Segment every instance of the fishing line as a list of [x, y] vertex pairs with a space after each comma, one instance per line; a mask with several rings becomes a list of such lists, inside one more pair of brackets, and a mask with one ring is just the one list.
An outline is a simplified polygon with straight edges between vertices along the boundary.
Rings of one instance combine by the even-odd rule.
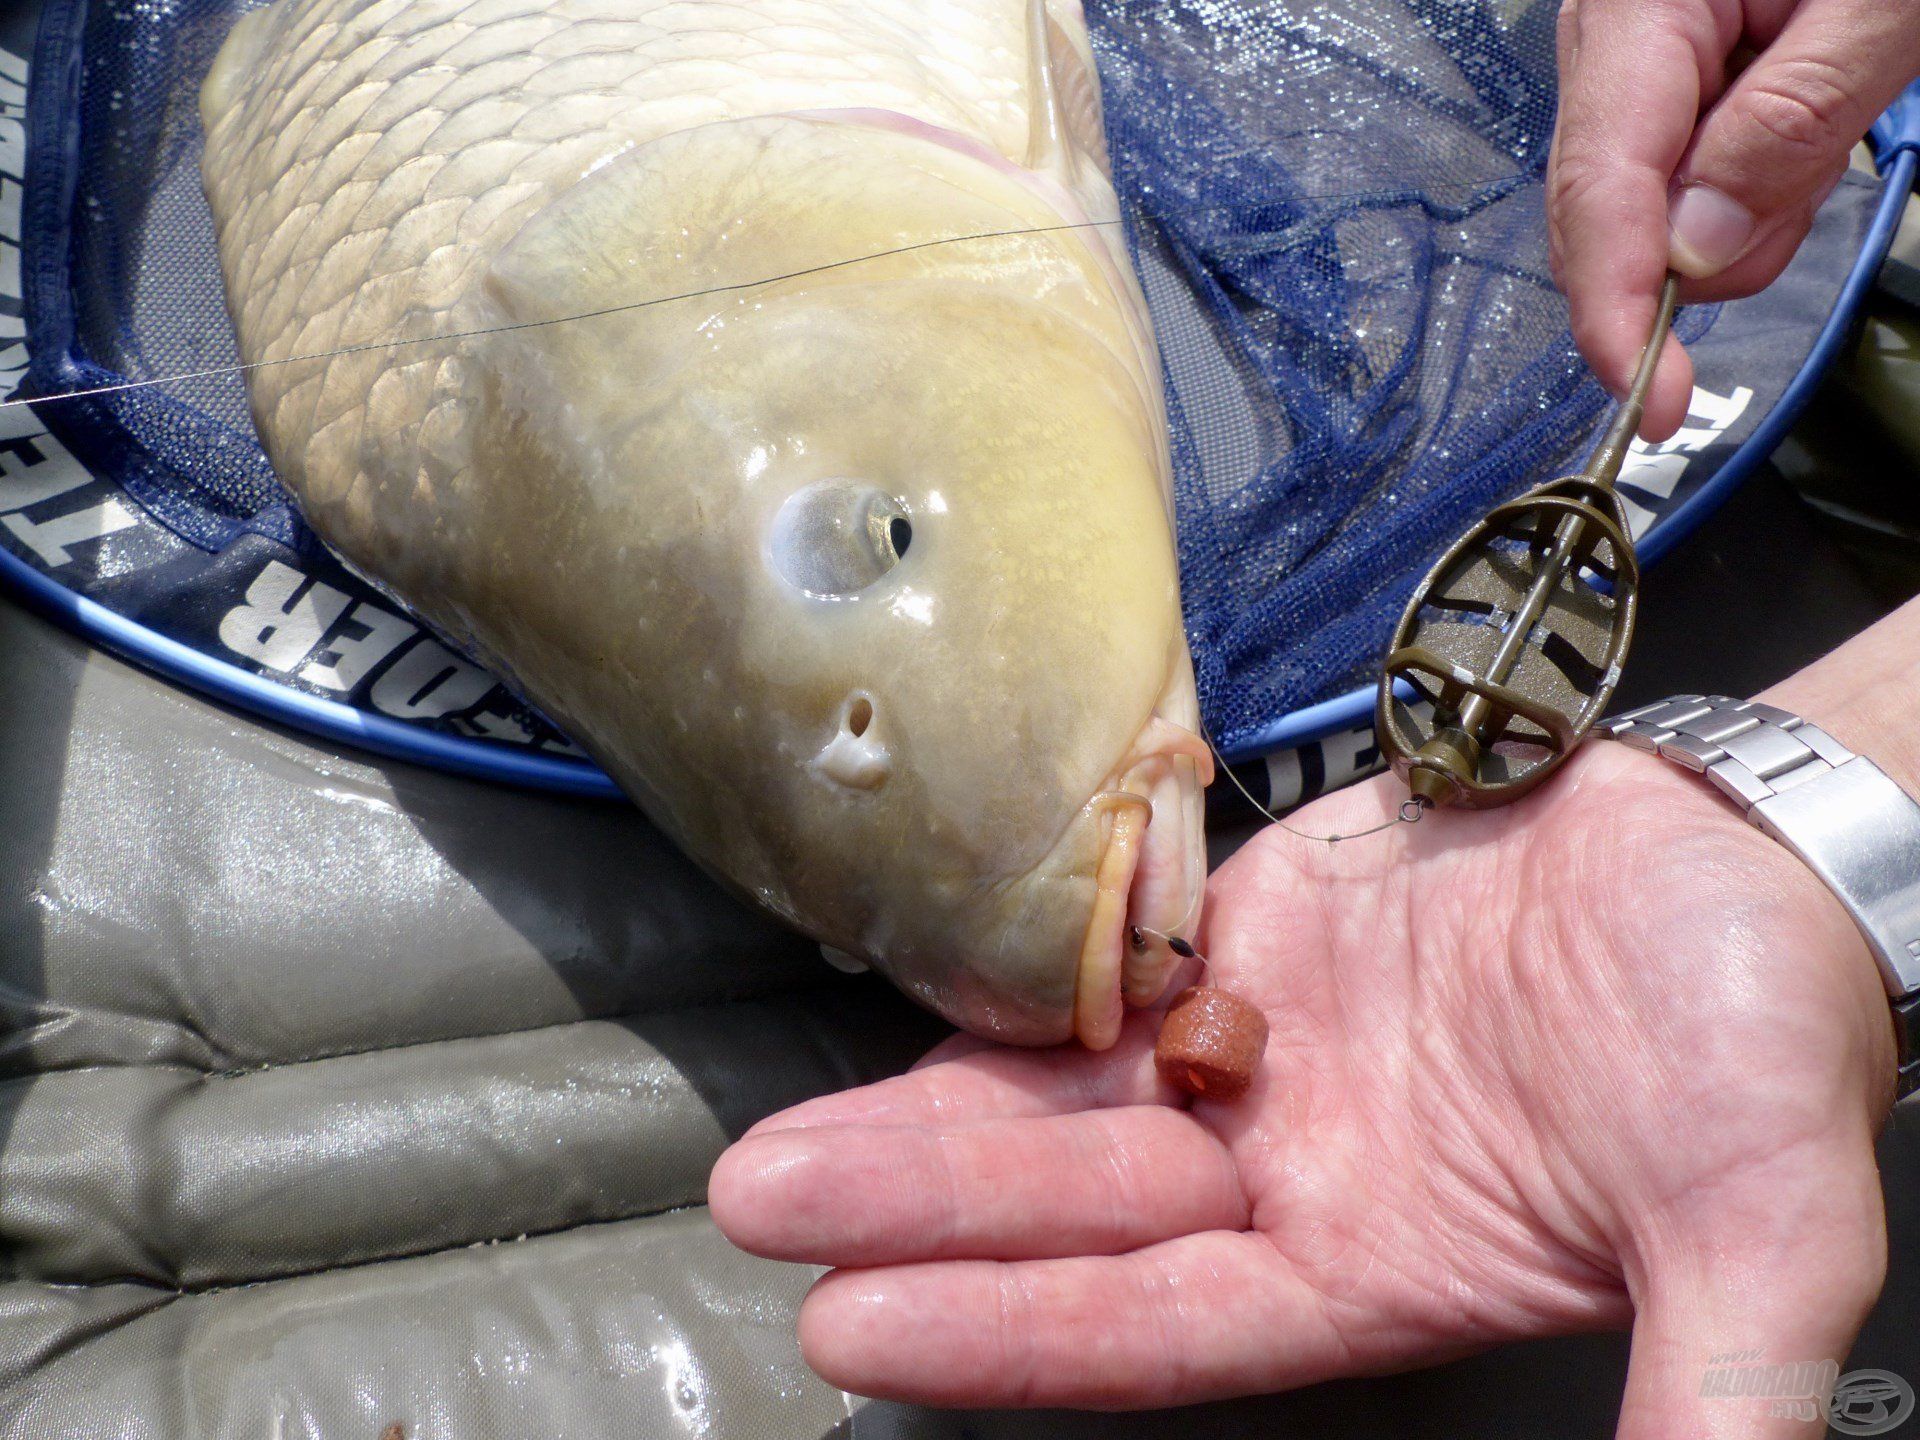
[[1180, 958], [1198, 961], [1202, 969], [1205, 984], [1214, 984], [1211, 962], [1188, 941], [1179, 936], [1139, 924], [1129, 924], [1128, 931], [1130, 944], [1136, 952], [1145, 953], [1147, 948], [1146, 941], [1150, 938], [1165, 944], [1172, 953]]
[[[1411, 797], [1402, 803], [1394, 817], [1368, 828], [1344, 834], [1315, 835], [1291, 826], [1252, 795], [1203, 731], [1203, 739], [1216, 758], [1218, 771], [1224, 773], [1248, 803], [1277, 827], [1300, 838], [1333, 846], [1344, 841], [1367, 837], [1403, 824], [1417, 824], [1425, 813], [1427, 801]], [[1175, 956], [1197, 962], [1202, 970], [1199, 983], [1209, 986], [1217, 984], [1211, 961], [1189, 941], [1177, 935], [1139, 924], [1129, 924], [1128, 931], [1129, 942], [1136, 952], [1145, 953], [1149, 939], [1163, 943]]]
[[[939, 247], [1000, 239], [1122, 227], [1126, 220], [1116, 217], [943, 236], [761, 277], [648, 298], [565, 315], [433, 334], [419, 337], [372, 341], [289, 356], [111, 383], [37, 396], [18, 396], [0, 401], [0, 410], [132, 392], [200, 380], [240, 376], [270, 368], [321, 361], [356, 354], [481, 338], [609, 317], [706, 296], [744, 291]], [[1294, 208], [1305, 202], [1331, 200], [1408, 200], [1409, 192], [1397, 187], [1286, 196], [1269, 207], [1212, 205], [1159, 208], [1149, 214], [1199, 215], [1226, 209], [1258, 212], [1263, 208]], [[1530, 176], [1515, 174], [1483, 181], [1458, 183], [1487, 201], [1502, 198]], [[1324, 225], [1329, 217], [1319, 216], [1316, 223]]]
[[68, 391], [40, 398], [14, 398], [0, 403], [1, 409], [53, 400], [68, 400], [144, 389], [166, 384], [239, 375], [273, 367], [323, 360], [359, 353], [462, 340], [530, 330], [607, 317], [705, 296], [746, 290], [940, 246], [984, 240], [1120, 225], [1116, 218], [940, 237], [767, 276], [634, 301], [567, 315], [450, 332], [415, 338], [366, 342], [328, 350]]
[[1209, 737], [1203, 737], [1217, 762], [1218, 772], [1223, 773], [1251, 806], [1276, 826], [1300, 838], [1333, 846], [1343, 841], [1367, 837], [1403, 824], [1417, 824], [1424, 815], [1428, 803], [1418, 798], [1410, 798], [1402, 803], [1394, 817], [1368, 828], [1352, 832], [1316, 835], [1291, 826], [1271, 809], [1256, 798], [1221, 755]]

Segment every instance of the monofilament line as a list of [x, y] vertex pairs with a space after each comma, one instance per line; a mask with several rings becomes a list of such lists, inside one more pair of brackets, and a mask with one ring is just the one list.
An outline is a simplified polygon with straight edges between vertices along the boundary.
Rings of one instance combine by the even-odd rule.
[[[0, 410], [136, 391], [198, 380], [237, 376], [268, 368], [319, 361], [353, 354], [464, 340], [589, 320], [712, 295], [746, 290], [932, 248], [979, 241], [1124, 226], [1124, 219], [1112, 218], [944, 236], [763, 277], [618, 304], [579, 313], [411, 338], [374, 341], [280, 358], [234, 364], [29, 397], [0, 400]], [[1372, 188], [1347, 191], [1303, 192], [1279, 197], [1274, 204], [1290, 209], [1326, 200], [1401, 202], [1406, 192], [1395, 188]], [[1469, 191], [1473, 196], [1461, 209], [1502, 197], [1528, 178], [1519, 173], [1428, 188], [1428, 194], [1454, 189]], [[1147, 220], [1171, 214], [1200, 215], [1214, 211], [1244, 209], [1226, 204], [1168, 205], [1161, 203], [1145, 210]]]
[[941, 246], [1123, 225], [1117, 218], [938, 237], [772, 275], [623, 303], [566, 315], [442, 333], [422, 337], [367, 342], [333, 349], [87, 388], [38, 397], [16, 398], [0, 401], [0, 409], [127, 392], [202, 379], [236, 376], [268, 368], [330, 359], [358, 353], [465, 340], [586, 321], [707, 296], [747, 290]]
[[1425, 802], [1413, 797], [1402, 803], [1394, 817], [1368, 828], [1353, 832], [1322, 835], [1311, 834], [1288, 824], [1271, 809], [1257, 799], [1240, 779], [1208, 738], [1207, 742], [1218, 763], [1218, 768], [1253, 808], [1281, 829], [1300, 838], [1333, 845], [1344, 841], [1373, 835], [1402, 824], [1417, 824], [1425, 812]]

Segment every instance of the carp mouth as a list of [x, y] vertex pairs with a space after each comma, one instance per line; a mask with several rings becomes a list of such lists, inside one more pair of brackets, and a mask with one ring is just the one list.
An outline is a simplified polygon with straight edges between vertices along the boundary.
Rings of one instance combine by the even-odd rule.
[[1190, 941], [1200, 918], [1206, 873], [1203, 790], [1212, 779], [1212, 755], [1202, 738], [1156, 715], [1145, 728], [1113, 782], [1090, 802], [1089, 809], [1106, 817], [1107, 833], [1094, 874], [1095, 894], [1078, 961], [1073, 1008], [1073, 1035], [1091, 1050], [1105, 1050], [1117, 1041], [1127, 1007], [1149, 1006], [1161, 997], [1182, 959], [1167, 942], [1170, 936]]

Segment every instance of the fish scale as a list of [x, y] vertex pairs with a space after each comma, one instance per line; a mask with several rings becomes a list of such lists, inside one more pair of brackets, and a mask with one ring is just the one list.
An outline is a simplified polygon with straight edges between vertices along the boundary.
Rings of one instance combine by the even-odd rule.
[[[981, 138], [1012, 160], [1026, 140], [1026, 61], [1020, 7], [782, 0], [747, 5], [705, 0], [575, 0], [553, 6], [523, 0], [280, 1], [243, 22], [256, 28], [209, 88], [206, 170], [237, 327], [247, 355], [261, 362], [443, 332], [486, 257], [546, 202], [607, 159], [661, 135], [746, 113], [856, 106], [889, 109]], [[270, 449], [313, 511], [352, 507], [341, 523], [364, 525], [368, 477], [355, 457], [368, 416], [405, 428], [464, 387], [458, 359], [350, 356], [272, 368], [253, 381], [253, 404]], [[447, 485], [455, 478], [429, 465], [419, 481]], [[271, 58], [255, 72], [240, 61], [262, 52]], [[379, 405], [361, 408], [370, 384], [379, 388]]]
[[276, 469], [321, 537], [548, 713], [697, 858], [748, 896], [967, 1027], [1016, 1041], [1113, 1043], [1124, 1006], [1158, 994], [1175, 956], [1126, 945], [1125, 921], [1171, 936], [1196, 924], [1204, 872], [1197, 707], [1180, 618], [1159, 365], [1105, 169], [1096, 80], [1078, 0], [561, 0], [279, 0], [236, 24], [202, 89], [203, 171], [257, 427]]

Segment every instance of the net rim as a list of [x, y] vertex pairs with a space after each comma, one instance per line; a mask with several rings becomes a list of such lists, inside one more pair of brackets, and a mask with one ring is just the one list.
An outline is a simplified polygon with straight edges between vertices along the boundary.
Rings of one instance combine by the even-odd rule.
[[[75, 633], [154, 674], [260, 718], [383, 757], [511, 786], [589, 798], [620, 799], [623, 794], [608, 775], [592, 762], [532, 753], [500, 742], [449, 735], [300, 691], [209, 656], [70, 590], [0, 548], [0, 587]], [[1655, 564], [1700, 526], [1776, 447], [1839, 352], [1889, 250], [1920, 167], [1920, 156], [1909, 142], [1885, 146], [1882, 194], [1868, 236], [1808, 357], [1766, 418], [1706, 485], [1657, 519], [1641, 539], [1642, 565]], [[1258, 761], [1367, 724], [1375, 694], [1368, 686], [1295, 710], [1229, 747], [1222, 756], [1230, 765]]]

